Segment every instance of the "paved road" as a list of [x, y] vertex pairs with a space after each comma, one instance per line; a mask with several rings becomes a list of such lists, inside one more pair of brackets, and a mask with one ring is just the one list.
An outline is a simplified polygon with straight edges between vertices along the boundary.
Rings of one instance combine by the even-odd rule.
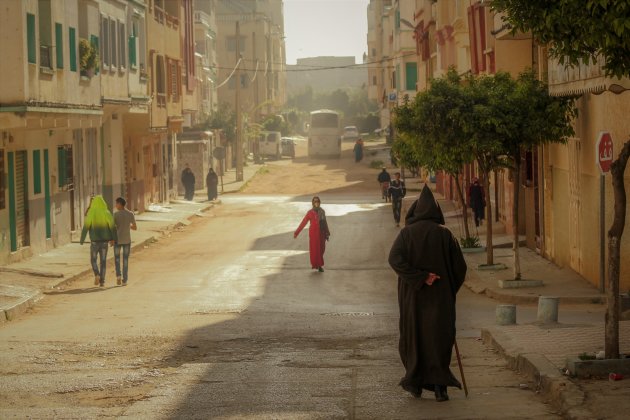
[[309, 205], [308, 197], [234, 195], [200, 220], [132, 257], [130, 285], [125, 288], [112, 286], [111, 277], [105, 290], [91, 287], [91, 278], [74, 284], [73, 288], [47, 297], [29, 316], [0, 328], [0, 418], [91, 418], [95, 417], [264, 419], [269, 418], [375, 418], [554, 418], [553, 412], [532, 391], [519, 387], [524, 380], [505, 368], [503, 360], [477, 340], [479, 326], [490, 320], [492, 303], [463, 289], [459, 301], [459, 337], [471, 393], [467, 400], [461, 391], [451, 391], [452, 402], [437, 404], [429, 394], [423, 400], [414, 400], [396, 386], [403, 372], [397, 356], [396, 280], [386, 265], [386, 255], [397, 230], [393, 227], [390, 210], [367, 195], [321, 194], [332, 233], [326, 257], [326, 273], [309, 271], [306, 235], [294, 240], [291, 234]]

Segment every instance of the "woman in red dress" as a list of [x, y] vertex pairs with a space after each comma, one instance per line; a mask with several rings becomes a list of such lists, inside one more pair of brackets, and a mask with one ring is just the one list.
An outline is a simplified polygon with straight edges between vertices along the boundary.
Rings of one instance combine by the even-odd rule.
[[321, 202], [318, 196], [312, 198], [313, 208], [307, 212], [301, 223], [294, 234], [294, 239], [298, 236], [308, 222], [310, 222], [309, 231], [309, 240], [310, 260], [313, 269], [317, 269], [319, 272], [323, 272], [324, 261], [323, 257], [325, 250], [325, 242], [329, 239], [330, 235], [326, 219], [325, 211], [320, 206]]

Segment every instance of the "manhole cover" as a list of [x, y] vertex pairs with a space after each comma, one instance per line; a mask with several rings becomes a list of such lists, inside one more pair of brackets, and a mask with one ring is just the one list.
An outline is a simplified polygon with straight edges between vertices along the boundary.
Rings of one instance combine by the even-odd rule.
[[331, 313], [325, 313], [321, 315], [328, 316], [341, 316], [360, 317], [371, 316], [375, 315], [371, 312], [335, 312]]

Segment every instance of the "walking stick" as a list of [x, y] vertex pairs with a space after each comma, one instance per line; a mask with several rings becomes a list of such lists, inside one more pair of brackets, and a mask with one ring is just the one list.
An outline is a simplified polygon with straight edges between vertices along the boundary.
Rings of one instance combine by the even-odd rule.
[[465, 395], [467, 398], [468, 396], [468, 390], [467, 385], [465, 379], [462, 362], [461, 360], [460, 353], [458, 347], [457, 341], [455, 339], [454, 343], [454, 347], [456, 352], [456, 355], [460, 372], [464, 389]]

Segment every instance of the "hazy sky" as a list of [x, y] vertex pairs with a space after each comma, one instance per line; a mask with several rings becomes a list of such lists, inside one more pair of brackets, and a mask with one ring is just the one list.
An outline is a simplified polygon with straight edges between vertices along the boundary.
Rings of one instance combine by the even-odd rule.
[[358, 63], [362, 62], [362, 55], [367, 49], [367, 6], [370, 0], [284, 0], [284, 11], [287, 64], [295, 64], [297, 58], [320, 56], [355, 56]]

